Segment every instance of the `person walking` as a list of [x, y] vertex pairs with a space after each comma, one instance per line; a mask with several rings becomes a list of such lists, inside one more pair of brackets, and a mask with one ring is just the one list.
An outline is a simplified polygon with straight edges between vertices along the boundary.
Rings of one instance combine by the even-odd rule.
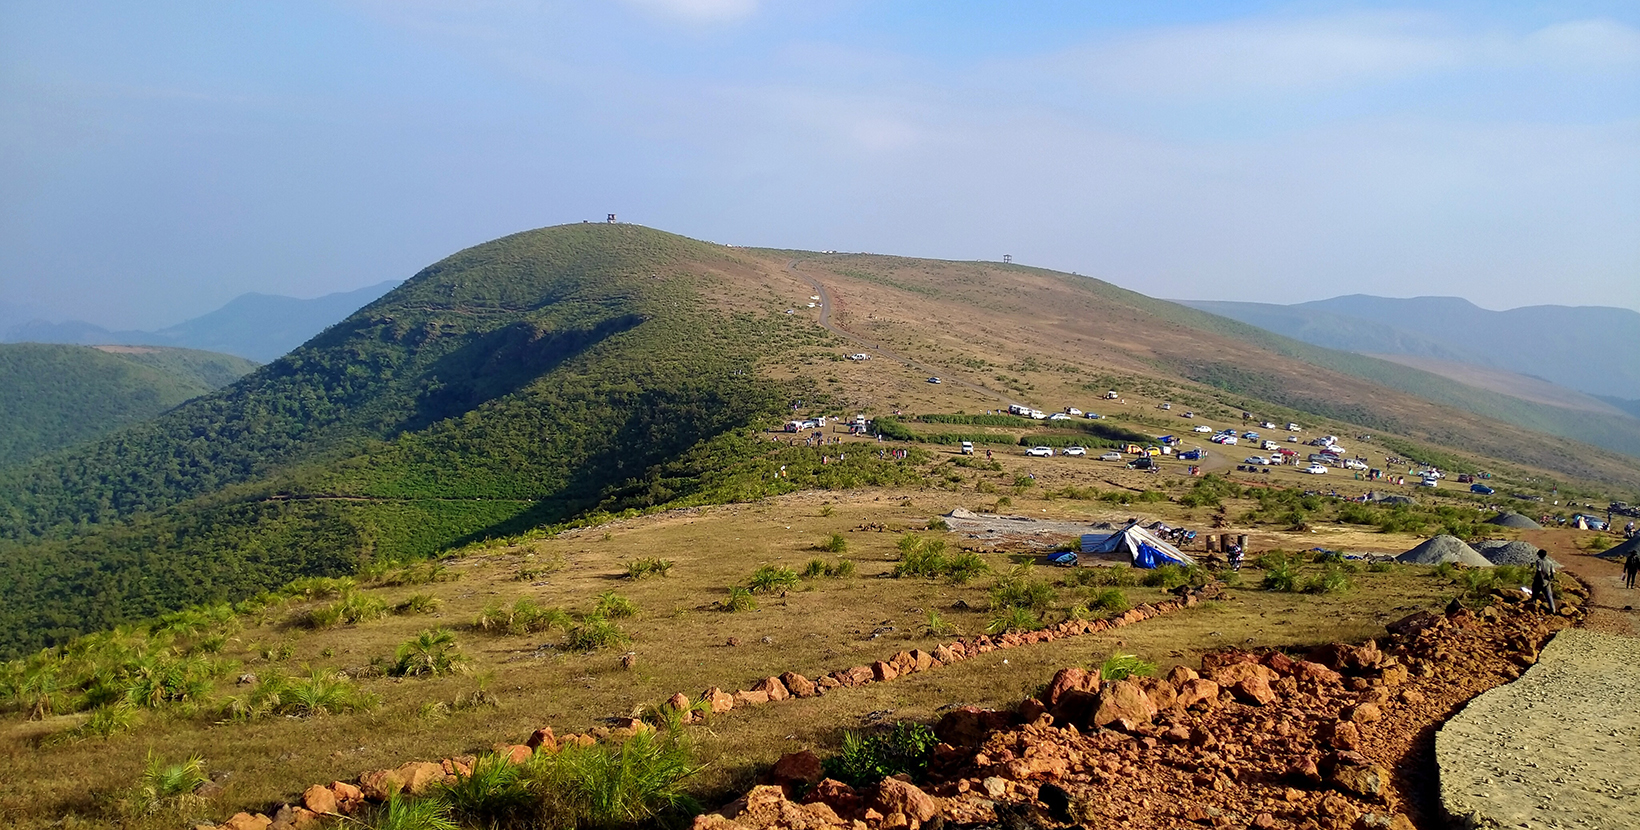
[[1631, 550], [1625, 559], [1624, 566], [1625, 588], [1633, 590], [1635, 586], [1637, 577], [1640, 573], [1640, 548]]
[[1554, 564], [1549, 561], [1546, 550], [1540, 549], [1534, 575], [1532, 589], [1532, 604], [1547, 604], [1550, 614], [1556, 614], [1556, 609], [1552, 586], [1555, 574]]

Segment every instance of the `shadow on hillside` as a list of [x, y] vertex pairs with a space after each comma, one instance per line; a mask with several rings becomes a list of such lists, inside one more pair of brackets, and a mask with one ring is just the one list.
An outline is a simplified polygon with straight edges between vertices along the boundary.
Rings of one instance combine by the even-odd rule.
[[567, 361], [608, 338], [639, 326], [645, 319], [639, 314], [625, 314], [602, 321], [591, 327], [549, 331], [530, 321], [521, 321], [481, 335], [439, 359], [423, 374], [428, 379], [416, 402], [416, 412], [396, 426], [396, 433], [415, 432], [447, 418], [461, 416], [488, 401], [517, 392]]

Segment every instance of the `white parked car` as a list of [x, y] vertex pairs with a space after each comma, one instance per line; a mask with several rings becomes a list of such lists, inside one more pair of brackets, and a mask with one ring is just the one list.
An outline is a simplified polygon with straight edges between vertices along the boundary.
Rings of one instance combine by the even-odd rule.
[[1272, 422], [1266, 421], [1260, 422], [1260, 427], [1266, 429], [1276, 429], [1276, 424]]
[[1079, 446], [1074, 446], [1063, 449], [1062, 454], [1066, 456], [1076, 456], [1080, 457], [1086, 455], [1086, 449]]
[[1070, 415], [1063, 413], [1056, 413], [1051, 414], [1048, 418], [1048, 420], [1053, 421], [1070, 420]]
[[1071, 416], [1078, 416], [1083, 415], [1082, 410], [1074, 407], [1068, 407], [1065, 409], [1065, 413]]
[[1344, 461], [1344, 465], [1347, 469], [1358, 470], [1365, 470], [1369, 469], [1368, 464], [1358, 459], [1351, 458]]
[[1261, 443], [1261, 448], [1266, 451], [1273, 451], [1279, 448], [1279, 445], [1275, 442], [1270, 440], [1266, 440]]
[[1052, 448], [1044, 446], [1038, 446], [1028, 449], [1025, 454], [1028, 456], [1039, 457], [1049, 457], [1053, 456], [1054, 452]]
[[1102, 454], [1098, 459], [1102, 461], [1122, 461], [1123, 457], [1119, 452], [1114, 451], [1110, 451]]
[[1199, 425], [1193, 428], [1193, 431], [1197, 433], [1209, 433], [1213, 432], [1213, 428], [1207, 425]]
[[1319, 464], [1311, 464], [1305, 468], [1304, 472], [1317, 475], [1325, 474], [1329, 471], [1326, 466]]
[[1289, 431], [1301, 431], [1301, 427], [1295, 423], [1288, 423], [1285, 428]]
[[1423, 478], [1421, 481], [1421, 486], [1433, 488], [1438, 486], [1438, 479], [1434, 478]]
[[1268, 458], [1260, 456], [1251, 456], [1243, 460], [1245, 464], [1249, 464], [1267, 466], [1271, 464], [1271, 460]]

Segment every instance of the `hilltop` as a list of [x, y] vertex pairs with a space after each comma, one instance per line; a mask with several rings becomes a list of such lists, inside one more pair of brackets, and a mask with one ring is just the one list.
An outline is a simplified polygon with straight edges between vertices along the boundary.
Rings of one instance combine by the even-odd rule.
[[0, 467], [22, 463], [38, 456], [98, 437], [126, 425], [147, 420], [177, 405], [225, 386], [254, 369], [256, 364], [239, 357], [187, 349], [151, 347], [96, 347], [25, 343], [0, 345], [0, 387], [7, 391], [0, 399]]
[[[1640, 465], [1416, 397], [1362, 376], [1425, 377], [1432, 388], [1449, 382], [1396, 364], [1332, 352], [1091, 279], [1022, 266], [724, 247], [635, 226], [582, 224], [528, 231], [476, 246], [436, 263], [283, 357], [221, 390], [96, 443], [0, 474], [1, 649], [12, 653], [191, 603], [240, 599], [299, 576], [338, 576], [378, 562], [410, 562], [464, 546], [635, 511], [760, 498], [801, 489], [904, 483], [909, 470], [876, 456], [851, 455], [843, 465], [813, 448], [767, 442], [760, 433], [796, 407], [810, 414], [980, 413], [1020, 401], [1046, 409], [1092, 405], [1110, 388], [1129, 398], [1110, 421], [998, 431], [995, 440], [1108, 445], [1135, 430], [1150, 436], [1192, 426], [1154, 407], [1167, 400], [1224, 424], [1244, 410], [1346, 436], [1371, 430], [1388, 451], [1450, 468], [1490, 469], [1525, 486], [1548, 486], [1543, 477], [1636, 486]], [[860, 348], [879, 353], [875, 361], [844, 360]]]

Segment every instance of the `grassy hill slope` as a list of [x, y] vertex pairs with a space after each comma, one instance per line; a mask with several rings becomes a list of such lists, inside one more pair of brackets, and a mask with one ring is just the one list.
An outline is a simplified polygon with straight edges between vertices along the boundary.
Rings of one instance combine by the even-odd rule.
[[[574, 226], [522, 233], [464, 251], [436, 264], [318, 337], [232, 386], [98, 442], [5, 473], [0, 491], [0, 614], [0, 652], [28, 648], [183, 604], [237, 598], [305, 574], [344, 574], [369, 561], [415, 559], [463, 543], [563, 521], [597, 508], [618, 510], [685, 498], [704, 489], [746, 487], [731, 470], [777, 463], [747, 438], [746, 426], [771, 422], [794, 388], [756, 371], [761, 357], [820, 336], [764, 304], [746, 301], [742, 287], [762, 278], [762, 267], [737, 260], [726, 249], [632, 226]], [[743, 297], [738, 310], [720, 307], [723, 292]], [[747, 474], [767, 486], [773, 475]]]
[[[1640, 466], [1363, 380], [1362, 373], [1415, 370], [1325, 350], [1087, 278], [1018, 266], [726, 248], [634, 226], [582, 224], [525, 232], [477, 246], [442, 260], [294, 351], [222, 390], [99, 441], [0, 474], [0, 653], [14, 653], [183, 605], [241, 598], [299, 576], [349, 573], [366, 564], [417, 559], [459, 546], [631, 509], [753, 499], [802, 488], [907, 483], [904, 466], [860, 452], [841, 462], [830, 449], [769, 441], [756, 430], [776, 422], [795, 400], [829, 414], [985, 411], [1017, 399], [1050, 410], [1091, 400], [1113, 384], [1196, 401], [1203, 416], [1227, 421], [1246, 409], [1346, 435], [1364, 428], [1396, 434], [1403, 445], [1469, 453], [1465, 466], [1495, 466], [1496, 458], [1573, 478], [1640, 483]], [[811, 278], [831, 290], [834, 321], [884, 356], [858, 364], [842, 357], [862, 347], [820, 329]], [[1182, 432], [1185, 424], [1133, 411], [1121, 427]], [[928, 373], [953, 381], [927, 385]]]
[[222, 387], [255, 368], [255, 364], [242, 358], [193, 350], [144, 347], [92, 347], [25, 343], [0, 345], [0, 387], [7, 391], [0, 399], [0, 467], [21, 463], [37, 456], [96, 437], [124, 425], [151, 418], [183, 402]]

